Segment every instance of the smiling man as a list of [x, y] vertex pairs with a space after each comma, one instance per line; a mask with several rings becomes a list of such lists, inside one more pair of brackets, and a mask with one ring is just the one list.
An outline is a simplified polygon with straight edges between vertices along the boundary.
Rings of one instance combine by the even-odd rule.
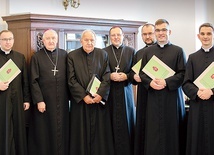
[[147, 101], [146, 115], [145, 132], [145, 151], [144, 155], [179, 155], [180, 150], [179, 147], [179, 127], [181, 123], [185, 113], [184, 102], [181, 87], [182, 82], [184, 77], [186, 60], [185, 59], [185, 55], [182, 48], [177, 46], [170, 43], [169, 39], [171, 32], [169, 24], [167, 20], [163, 19], [160, 19], [155, 22], [155, 35], [157, 40], [157, 44], [150, 47], [146, 48], [142, 63], [142, 67], [146, 65], [153, 55], [157, 56], [157, 57], [173, 70], [176, 72], [173, 76], [165, 79], [152, 79], [148, 76], [142, 72], [140, 72], [140, 75], [142, 83], [148, 92]]
[[133, 138], [135, 119], [135, 108], [133, 91], [129, 75], [132, 66], [135, 53], [135, 49], [132, 48], [123, 44], [124, 34], [122, 28], [118, 26], [113, 26], [109, 32], [110, 39], [112, 44], [104, 49], [107, 51], [109, 58], [110, 71], [111, 71], [110, 77], [111, 81], [110, 90], [110, 94], [108, 100], [108, 104], [110, 105], [111, 115], [112, 122], [113, 126], [114, 141], [115, 149], [116, 154], [121, 155], [133, 155]]
[[[190, 54], [188, 59], [184, 82], [183, 87], [184, 92], [190, 99], [190, 104], [188, 124], [187, 139], [187, 148], [186, 155], [203, 155], [207, 154], [211, 155], [214, 154], [214, 147], [213, 149], [214, 143], [214, 119], [213, 115], [214, 111], [214, 95], [213, 97], [214, 88], [204, 88], [198, 87], [193, 83], [198, 76], [214, 61], [214, 30], [213, 26], [209, 23], [204, 23], [199, 27], [199, 31], [198, 38], [201, 41], [202, 45], [201, 49], [192, 54]], [[199, 60], [200, 58], [200, 64], [198, 60]], [[208, 80], [205, 81], [208, 82]]]
[[23, 155], [27, 155], [27, 146], [26, 135], [24, 115], [24, 110], [28, 110], [30, 106], [30, 94], [28, 81], [26, 61], [24, 55], [20, 53], [13, 50], [14, 40], [14, 36], [12, 32], [8, 30], [4, 30], [0, 32], [0, 69], [10, 58], [14, 62], [21, 71], [21, 72], [12, 82], [4, 81], [0, 81], [0, 133], [1, 137], [0, 142], [0, 154], [5, 155], [17, 154]]

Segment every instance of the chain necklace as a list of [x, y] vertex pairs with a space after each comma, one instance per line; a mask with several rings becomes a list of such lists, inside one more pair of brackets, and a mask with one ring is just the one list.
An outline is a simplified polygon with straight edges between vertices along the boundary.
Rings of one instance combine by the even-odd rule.
[[115, 59], [117, 63], [117, 67], [116, 65], [115, 70], [116, 74], [120, 68], [119, 65], [120, 67], [120, 61], [121, 63], [122, 56], [124, 49], [122, 46], [122, 50], [120, 55], [119, 62], [118, 60], [115, 53], [113, 46], [112, 44], [111, 48], [112, 46], [112, 49]]
[[58, 72], [57, 68], [55, 67], [57, 67], [58, 59], [58, 49], [56, 49], [57, 54], [56, 57], [56, 61], [55, 65], [54, 63], [49, 56], [45, 48], [44, 49], [44, 50], [47, 56], [54, 67], [51, 71], [54, 73], [54, 77], [56, 74], [56, 72]]

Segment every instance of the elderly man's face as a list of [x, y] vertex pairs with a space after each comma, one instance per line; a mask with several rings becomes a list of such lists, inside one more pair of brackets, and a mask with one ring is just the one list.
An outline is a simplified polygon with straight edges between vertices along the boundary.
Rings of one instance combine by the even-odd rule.
[[81, 39], [81, 43], [85, 52], [89, 53], [93, 51], [96, 43], [96, 39], [93, 33], [89, 31], [87, 32], [85, 32], [82, 37]]
[[52, 30], [48, 30], [44, 33], [43, 37], [43, 41], [44, 45], [46, 48], [47, 49], [51, 51], [52, 51], [56, 48], [58, 41], [58, 36], [56, 32]]

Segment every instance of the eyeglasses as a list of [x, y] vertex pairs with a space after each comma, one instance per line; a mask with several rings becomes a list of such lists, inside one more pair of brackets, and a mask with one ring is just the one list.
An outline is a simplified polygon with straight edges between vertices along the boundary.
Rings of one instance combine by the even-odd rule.
[[155, 33], [156, 32], [158, 33], [162, 31], [164, 33], [168, 31], [168, 29], [164, 28], [162, 29], [155, 29]]
[[1, 40], [5, 42], [8, 42], [9, 40], [9, 42], [13, 40], [15, 38], [2, 38], [4, 39], [0, 39]]

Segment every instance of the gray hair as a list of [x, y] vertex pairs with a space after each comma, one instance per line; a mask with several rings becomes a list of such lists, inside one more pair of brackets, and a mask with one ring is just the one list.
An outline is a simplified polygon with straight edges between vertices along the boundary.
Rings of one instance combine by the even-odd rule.
[[96, 34], [93, 30], [89, 29], [87, 29], [83, 31], [81, 35], [81, 40], [83, 36], [86, 32], [91, 32], [94, 36], [96, 41]]
[[58, 39], [58, 35], [56, 31], [52, 29], [48, 29], [44, 31], [42, 38], [44, 39], [45, 36], [48, 31], [52, 31], [56, 36]]

